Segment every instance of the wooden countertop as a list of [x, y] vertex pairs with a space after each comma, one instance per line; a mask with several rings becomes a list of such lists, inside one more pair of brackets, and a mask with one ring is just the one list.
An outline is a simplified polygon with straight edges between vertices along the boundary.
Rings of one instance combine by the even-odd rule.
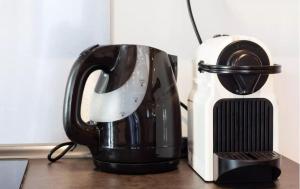
[[296, 163], [284, 157], [283, 157], [281, 162], [282, 166], [282, 174], [277, 182], [270, 184], [249, 185], [249, 184], [229, 186], [231, 185], [219, 186], [213, 183], [205, 183], [187, 164], [185, 160], [181, 161], [177, 170], [165, 173], [144, 175], [120, 175], [94, 171], [94, 166], [91, 159], [64, 159], [50, 165], [46, 159], [40, 159], [30, 160], [29, 163], [27, 172], [23, 182], [23, 189], [92, 189], [96, 188], [115, 189], [113, 188], [124, 189], [134, 188], [139, 189], [178, 189], [182, 188], [187, 189], [208, 189], [231, 188], [265, 188], [288, 189], [299, 189], [299, 165]]

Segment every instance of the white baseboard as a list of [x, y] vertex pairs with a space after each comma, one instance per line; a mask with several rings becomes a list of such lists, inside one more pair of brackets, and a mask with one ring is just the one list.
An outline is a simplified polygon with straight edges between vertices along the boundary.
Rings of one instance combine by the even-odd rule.
[[[0, 145], [0, 159], [36, 159], [47, 158], [47, 156], [49, 152], [55, 145]], [[65, 158], [82, 158], [91, 157], [91, 155], [88, 148], [84, 146], [78, 145], [73, 151], [69, 151], [64, 157]], [[57, 153], [61, 152], [64, 148], [63, 148], [59, 150], [58, 149]]]

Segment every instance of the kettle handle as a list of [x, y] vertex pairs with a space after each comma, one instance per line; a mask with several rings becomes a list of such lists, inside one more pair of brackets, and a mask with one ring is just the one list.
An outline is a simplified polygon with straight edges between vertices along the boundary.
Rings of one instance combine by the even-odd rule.
[[68, 81], [67, 83], [64, 102], [63, 113], [63, 122], [65, 131], [67, 135], [70, 140], [76, 143], [85, 145], [89, 146], [98, 145], [98, 139], [99, 131], [97, 127], [93, 127], [84, 122], [81, 118], [81, 113], [80, 115], [82, 97], [85, 84], [88, 77], [93, 71], [98, 70], [103, 70], [103, 64], [100, 64], [95, 61], [86, 61], [93, 50], [100, 46], [98, 44], [87, 49], [80, 54], [80, 56], [74, 64], [69, 75]]

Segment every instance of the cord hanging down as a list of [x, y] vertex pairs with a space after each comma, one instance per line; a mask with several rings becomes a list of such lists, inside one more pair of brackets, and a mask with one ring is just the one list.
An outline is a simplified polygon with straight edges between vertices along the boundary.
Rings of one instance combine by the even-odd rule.
[[[49, 153], [47, 157], [49, 161], [53, 163], [54, 162], [55, 162], [63, 157], [68, 151], [72, 151], [76, 148], [77, 144], [73, 142], [64, 142], [66, 143], [62, 143], [54, 147]], [[63, 146], [67, 146], [67, 148], [63, 150], [60, 154], [53, 158], [52, 156], [56, 151], [62, 147], [65, 147]]]
[[187, 5], [190, 18], [191, 22], [193, 26], [194, 31], [198, 40], [199, 44], [202, 44], [202, 40], [196, 25], [192, 11], [191, 7], [190, 0], [187, 0]]
[[185, 109], [187, 112], [188, 108], [187, 105], [182, 102], [180, 102], [181, 107]]

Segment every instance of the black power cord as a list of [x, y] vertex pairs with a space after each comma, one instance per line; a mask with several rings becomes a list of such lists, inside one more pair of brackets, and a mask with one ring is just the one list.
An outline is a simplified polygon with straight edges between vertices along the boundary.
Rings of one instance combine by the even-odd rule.
[[185, 109], [185, 110], [189, 110], [188, 109], [187, 105], [182, 102], [180, 102], [181, 107]]
[[[68, 151], [72, 151], [76, 148], [77, 144], [73, 142], [64, 142], [66, 143], [62, 143], [54, 147], [49, 153], [47, 157], [50, 162], [55, 162], [63, 157]], [[60, 154], [53, 158], [52, 157], [53, 154], [58, 150], [63, 147], [66, 146], [68, 147], [60, 153]]]
[[193, 26], [194, 31], [198, 40], [199, 44], [202, 44], [202, 40], [198, 31], [194, 18], [192, 11], [191, 4], [190, 5], [190, 0], [187, 0], [187, 5], [190, 18], [191, 21]]

